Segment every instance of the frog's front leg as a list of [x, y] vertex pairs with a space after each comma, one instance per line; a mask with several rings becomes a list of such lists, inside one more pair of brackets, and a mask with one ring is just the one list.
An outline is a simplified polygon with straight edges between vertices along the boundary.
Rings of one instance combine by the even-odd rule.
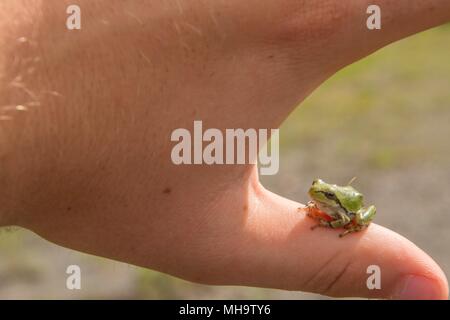
[[356, 213], [353, 224], [349, 224], [346, 231], [339, 235], [339, 237], [342, 237], [350, 233], [356, 232], [360, 231], [368, 226], [376, 215], [376, 210], [375, 206], [371, 206], [367, 208], [364, 208]]

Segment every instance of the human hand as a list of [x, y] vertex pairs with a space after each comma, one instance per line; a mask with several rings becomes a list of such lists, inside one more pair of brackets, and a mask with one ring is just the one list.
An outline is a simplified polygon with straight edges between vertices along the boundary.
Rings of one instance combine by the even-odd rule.
[[[254, 165], [216, 166], [175, 166], [170, 160], [171, 144], [170, 135], [175, 128], [191, 128], [193, 120], [201, 120], [209, 128], [277, 128], [296, 105], [325, 80], [341, 68], [391, 42], [450, 20], [450, 4], [445, 0], [423, 1], [411, 7], [411, 1], [378, 1], [383, 10], [383, 30], [369, 33], [365, 25], [367, 1], [322, 0], [318, 1], [212, 1], [78, 1], [83, 13], [82, 31], [72, 32], [64, 28], [68, 1], [25, 1], [21, 2], [34, 7], [26, 10], [15, 1], [4, 1], [2, 13], [14, 9], [23, 20], [19, 26], [12, 26], [10, 14], [2, 20], [0, 65], [5, 66], [0, 81], [0, 105], [25, 105], [28, 112], [6, 110], [2, 115], [12, 120], [2, 121], [3, 143], [2, 223], [23, 226], [60, 245], [154, 269], [196, 282], [258, 286], [315, 292], [332, 296], [353, 296], [383, 298], [447, 298], [448, 290], [445, 276], [433, 260], [405, 238], [374, 223], [366, 231], [340, 239], [330, 230], [309, 231], [314, 222], [297, 210], [300, 204], [278, 196], [262, 187]], [[383, 281], [381, 290], [367, 290], [368, 265], [380, 265]], [[8, 86], [18, 75], [22, 76], [18, 86]]]

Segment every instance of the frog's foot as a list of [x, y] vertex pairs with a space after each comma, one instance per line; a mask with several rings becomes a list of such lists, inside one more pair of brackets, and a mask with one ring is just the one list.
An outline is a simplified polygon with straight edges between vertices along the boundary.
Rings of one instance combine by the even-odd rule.
[[339, 234], [339, 238], [343, 238], [342, 237], [347, 235], [353, 232], [357, 232], [353, 230], [345, 230], [345, 231]]
[[348, 234], [355, 232], [357, 232], [356, 230], [350, 229], [343, 232], [344, 233], [339, 234], [339, 238], [341, 238]]
[[312, 217], [311, 213], [311, 210], [317, 209], [316, 205], [311, 201], [309, 201], [306, 206], [302, 207], [300, 207], [296, 210], [301, 211], [306, 211], [307, 216]]
[[[315, 229], [320, 227], [324, 227], [328, 228], [331, 227], [330, 223], [327, 221], [320, 219], [318, 219], [318, 223], [310, 228], [311, 230], [315, 230]], [[316, 217], [315, 219], [317, 219]]]
[[305, 213], [307, 217], [313, 218], [310, 212], [310, 208], [306, 206], [304, 207], [300, 207], [296, 210], [299, 212]]
[[307, 214], [306, 212], [307, 217], [317, 220], [317, 216], [316, 216], [313, 214], [308, 210]]
[[313, 201], [309, 201], [306, 206], [307, 209], [312, 210], [316, 209], [317, 211], [317, 206]]
[[322, 226], [319, 222], [319, 224], [317, 224], [313, 226], [310, 227], [311, 230], [314, 230], [320, 227], [323, 227], [323, 224]]
[[340, 239], [341, 238], [348, 234], [361, 231], [362, 230], [368, 227], [368, 225], [353, 225], [349, 227], [343, 232], [344, 233], [339, 234]]

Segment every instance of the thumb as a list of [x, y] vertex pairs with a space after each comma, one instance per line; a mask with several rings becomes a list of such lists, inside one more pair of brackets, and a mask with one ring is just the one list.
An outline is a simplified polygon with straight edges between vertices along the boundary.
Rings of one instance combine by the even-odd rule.
[[[313, 231], [309, 228], [316, 223], [306, 216], [304, 210], [298, 210], [299, 204], [278, 196], [258, 186], [253, 201], [255, 210], [248, 218], [245, 230], [245, 238], [240, 249], [236, 251], [239, 270], [234, 281], [239, 284], [312, 292], [335, 297], [356, 297], [410, 299], [448, 299], [448, 285], [444, 274], [437, 264], [426, 254], [411, 242], [394, 232], [373, 223], [366, 230], [341, 238], [337, 237], [340, 231], [320, 228]], [[368, 285], [368, 279], [373, 272], [368, 266], [374, 266], [380, 281], [380, 289]]]

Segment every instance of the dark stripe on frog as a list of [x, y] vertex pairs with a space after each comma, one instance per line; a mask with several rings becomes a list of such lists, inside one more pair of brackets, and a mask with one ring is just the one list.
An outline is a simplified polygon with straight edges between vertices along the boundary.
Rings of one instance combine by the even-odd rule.
[[328, 192], [324, 191], [318, 191], [321, 193], [327, 198], [331, 200], [335, 201], [339, 204], [340, 208], [341, 208], [348, 214], [349, 214], [348, 210], [344, 207], [340, 201], [336, 196], [337, 195], [332, 194], [330, 197], [330, 194]]

